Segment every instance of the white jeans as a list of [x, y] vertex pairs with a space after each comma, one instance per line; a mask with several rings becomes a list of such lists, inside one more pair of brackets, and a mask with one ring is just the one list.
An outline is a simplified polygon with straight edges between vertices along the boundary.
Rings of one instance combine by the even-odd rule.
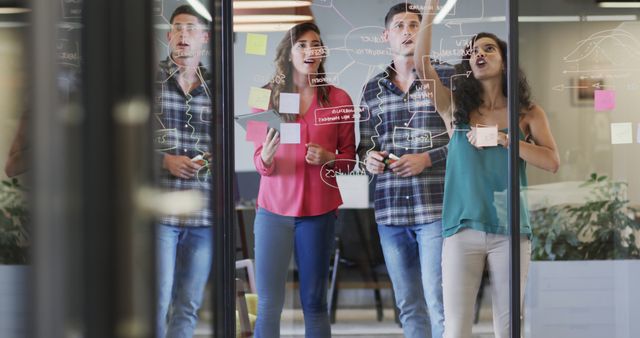
[[[490, 273], [494, 330], [496, 338], [509, 338], [510, 334], [509, 274], [509, 236], [487, 233], [470, 229], [464, 229], [454, 235], [444, 239], [442, 260], [443, 278], [443, 294], [445, 325], [444, 338], [471, 338], [471, 333], [475, 303], [483, 272], [486, 263]], [[525, 236], [521, 236], [520, 245], [521, 292], [520, 303], [522, 309], [526, 279], [530, 260], [531, 248], [530, 240]]]

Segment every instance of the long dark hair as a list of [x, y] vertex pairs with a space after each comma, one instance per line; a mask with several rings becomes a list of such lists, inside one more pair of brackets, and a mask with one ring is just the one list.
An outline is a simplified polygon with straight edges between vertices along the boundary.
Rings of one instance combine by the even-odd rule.
[[[471, 70], [470, 59], [475, 43], [478, 39], [486, 37], [495, 41], [500, 51], [502, 58], [504, 70], [502, 74], [502, 94], [507, 98], [507, 43], [491, 33], [481, 32], [476, 35], [465, 47], [462, 62], [455, 67], [457, 74], [462, 74], [471, 73], [468, 77], [462, 76], [454, 78], [453, 84], [455, 108], [454, 116], [456, 125], [469, 123], [471, 113], [479, 108], [482, 103], [483, 88], [479, 80], [476, 79]], [[519, 68], [519, 96], [520, 108], [521, 114], [523, 109], [530, 109], [532, 105], [530, 88], [523, 71]]]
[[[286, 93], [295, 91], [293, 80], [293, 66], [291, 60], [291, 52], [293, 44], [305, 33], [309, 31], [313, 31], [320, 36], [320, 30], [313, 22], [305, 22], [292, 27], [284, 36], [278, 45], [276, 50], [275, 65], [275, 73], [270, 84], [265, 87], [271, 88], [271, 107], [279, 111], [279, 103], [280, 93], [284, 92]], [[329, 105], [329, 87], [324, 86], [317, 87], [318, 92], [317, 99], [320, 106]], [[296, 120], [298, 114], [280, 114], [281, 118], [287, 122], [292, 122]], [[326, 58], [322, 57], [317, 73], [325, 74], [324, 63]], [[321, 47], [324, 47], [324, 43], [320, 40]]]

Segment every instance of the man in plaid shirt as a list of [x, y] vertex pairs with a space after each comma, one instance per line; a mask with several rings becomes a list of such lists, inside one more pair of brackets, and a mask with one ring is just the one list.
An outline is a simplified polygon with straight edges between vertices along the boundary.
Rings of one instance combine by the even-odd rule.
[[173, 215], [160, 218], [156, 230], [158, 289], [157, 337], [192, 337], [197, 321], [197, 314], [211, 267], [212, 257], [212, 217], [208, 203], [211, 192], [211, 177], [208, 166], [211, 138], [209, 132], [212, 115], [208, 73], [200, 63], [202, 53], [209, 38], [206, 20], [189, 5], [182, 5], [173, 12], [170, 21], [171, 27], [168, 33], [169, 57], [160, 63], [156, 83], [156, 110], [154, 118], [155, 134], [155, 146], [161, 168], [159, 182], [164, 191], [195, 191], [200, 193], [202, 203], [197, 203], [198, 210], [187, 215]]
[[[365, 161], [367, 171], [377, 176], [375, 187], [375, 214], [385, 261], [393, 286], [405, 337], [442, 337], [444, 326], [441, 265], [442, 237], [441, 217], [448, 136], [445, 125], [433, 106], [433, 87], [429, 82], [420, 83], [415, 73], [413, 57], [421, 16], [417, 6], [402, 3], [392, 7], [386, 15], [384, 36], [388, 42], [393, 53], [393, 62], [381, 73], [372, 78], [365, 86], [361, 105], [367, 106], [370, 112], [370, 119], [359, 122], [361, 139], [358, 149], [359, 157]], [[446, 86], [454, 71], [453, 67], [446, 65], [434, 65]]]

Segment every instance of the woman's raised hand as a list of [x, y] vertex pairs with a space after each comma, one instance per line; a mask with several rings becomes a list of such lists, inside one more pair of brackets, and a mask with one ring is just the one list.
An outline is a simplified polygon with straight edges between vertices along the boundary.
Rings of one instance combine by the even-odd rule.
[[451, 117], [453, 110], [450, 89], [444, 86], [437, 71], [432, 64], [432, 59], [430, 56], [432, 53], [432, 28], [436, 14], [438, 10], [438, 0], [426, 0], [422, 19], [416, 40], [416, 46], [414, 54], [414, 65], [417, 74], [420, 80], [431, 80], [435, 81], [435, 88], [432, 88], [433, 92], [426, 93], [429, 95], [434, 95], [434, 104], [436, 109], [445, 122], [449, 136], [452, 136], [450, 125]]

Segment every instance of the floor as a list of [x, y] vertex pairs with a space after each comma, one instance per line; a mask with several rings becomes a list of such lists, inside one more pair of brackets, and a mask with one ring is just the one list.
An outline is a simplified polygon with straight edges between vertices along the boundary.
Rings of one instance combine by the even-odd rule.
[[[390, 308], [385, 308], [382, 322], [376, 321], [376, 314], [374, 309], [338, 309], [337, 314], [336, 323], [332, 325], [332, 338], [356, 338], [360, 337], [379, 338], [403, 338], [402, 329], [393, 321], [393, 310]], [[304, 338], [304, 325], [302, 319], [302, 315], [300, 310], [285, 309], [283, 313], [281, 327], [281, 338]], [[491, 319], [491, 311], [490, 304], [483, 302], [479, 323], [473, 327], [473, 338], [493, 338]], [[195, 338], [207, 338], [211, 337], [211, 329], [204, 323], [198, 326]]]
[[[378, 338], [403, 338], [402, 330], [394, 320], [393, 301], [390, 288], [381, 290], [383, 308], [383, 321], [377, 322], [376, 313], [372, 303], [371, 290], [363, 290], [352, 292], [347, 290], [341, 291], [341, 298], [336, 315], [336, 321], [332, 326], [332, 338], [355, 338], [359, 337]], [[297, 291], [288, 291], [286, 295], [285, 304], [281, 321], [281, 338], [304, 338], [304, 324]], [[490, 291], [485, 284], [485, 290], [479, 313], [479, 323], [473, 326], [473, 338], [493, 338], [491, 300]], [[206, 313], [196, 331], [195, 338], [212, 338], [212, 331]], [[348, 269], [344, 269], [342, 278], [349, 279], [346, 273]], [[363, 306], [368, 300], [371, 304]]]
[[[384, 309], [384, 317], [382, 322], [377, 322], [375, 310], [371, 309], [340, 309], [337, 313], [336, 323], [332, 325], [332, 338], [347, 337], [398, 338], [403, 337], [402, 330], [395, 322], [393, 318], [394, 313], [391, 308]], [[297, 312], [293, 316], [285, 311], [283, 314], [283, 322], [281, 325], [281, 336], [284, 338], [295, 338], [304, 337], [304, 326], [301, 316]], [[482, 318], [481, 322], [473, 327], [474, 338], [493, 338], [491, 323], [491, 318]], [[290, 315], [293, 319], [285, 320]]]

